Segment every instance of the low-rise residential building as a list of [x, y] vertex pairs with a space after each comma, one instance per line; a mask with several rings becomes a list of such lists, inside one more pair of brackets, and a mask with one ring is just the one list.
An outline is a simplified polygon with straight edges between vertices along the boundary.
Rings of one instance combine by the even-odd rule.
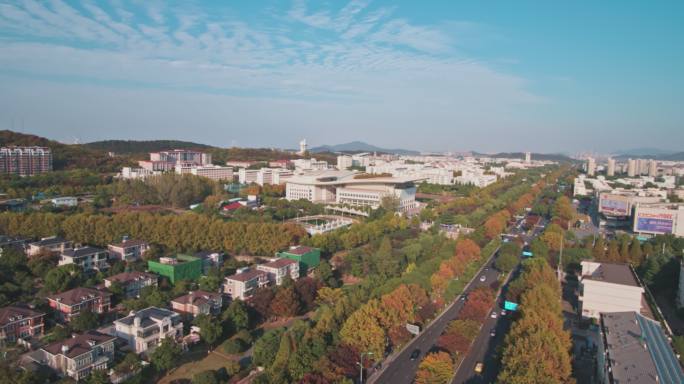
[[223, 294], [216, 292], [210, 292], [198, 290], [176, 298], [171, 301], [172, 309], [177, 312], [189, 314], [196, 316], [202, 314], [207, 315], [220, 313], [223, 306]]
[[253, 295], [256, 289], [268, 285], [268, 274], [263, 271], [246, 268], [240, 268], [236, 274], [225, 278], [224, 291], [231, 299], [236, 299], [245, 300]]
[[116, 337], [93, 331], [88, 331], [82, 334], [75, 335], [71, 338], [49, 344], [41, 349], [44, 363], [64, 376], [70, 377], [76, 380], [80, 380], [85, 378], [90, 375], [92, 371], [99, 370], [106, 370], [113, 361], [115, 353], [115, 343]]
[[172, 284], [182, 280], [189, 280], [193, 281], [197, 279], [202, 275], [203, 269], [203, 263], [200, 258], [188, 255], [179, 254], [174, 257], [161, 257], [158, 261], [148, 260], [148, 267], [149, 271], [167, 277]]
[[581, 261], [582, 273], [580, 284], [579, 300], [582, 317], [599, 319], [601, 312], [618, 312], [633, 311], [640, 313], [645, 306], [643, 298], [644, 290], [639, 283], [630, 266], [625, 264], [600, 263], [588, 261]]
[[211, 268], [219, 268], [223, 265], [224, 255], [222, 252], [206, 251], [198, 251], [193, 256], [202, 260], [202, 272], [204, 275], [208, 274]]
[[639, 384], [684, 383], [684, 374], [677, 357], [671, 347], [669, 339], [658, 322], [647, 318], [634, 311], [626, 312], [609, 312], [601, 314], [597, 357], [598, 367], [598, 383], [605, 384], [639, 383]]
[[48, 297], [49, 306], [56, 310], [60, 319], [66, 321], [70, 321], [73, 317], [77, 316], [84, 311], [88, 310], [94, 313], [101, 314], [109, 311], [111, 306], [111, 293], [90, 288], [81, 287], [70, 290], [49, 296]]
[[136, 168], [130, 167], [123, 167], [121, 172], [117, 177], [124, 179], [139, 179], [143, 180], [153, 176], [157, 176], [162, 174], [162, 170], [156, 170], [148, 169], [140, 167]]
[[27, 250], [27, 239], [19, 237], [15, 237], [3, 235], [0, 235], [0, 256], [1, 258], [3, 248], [12, 248], [23, 252]]
[[124, 238], [120, 243], [110, 244], [108, 245], [109, 257], [112, 259], [121, 260], [127, 262], [131, 262], [139, 260], [149, 249], [149, 245], [146, 241], [133, 239]]
[[320, 263], [320, 250], [316, 248], [305, 246], [291, 246], [288, 250], [277, 253], [276, 256], [280, 258], [286, 258], [299, 262], [299, 273], [304, 275], [314, 268], [316, 268]]
[[129, 316], [114, 321], [114, 324], [116, 336], [126, 341], [129, 347], [137, 354], [150, 353], [160, 344], [163, 339], [170, 338], [176, 342], [183, 336], [183, 324], [178, 313], [166, 309], [155, 307], [149, 307], [136, 312], [132, 312]]
[[44, 331], [44, 313], [20, 306], [7, 306], [0, 309], [0, 346], [5, 342], [14, 342], [18, 340], [36, 336], [42, 336]]
[[41, 238], [40, 241], [29, 243], [27, 253], [29, 257], [37, 255], [42, 252], [61, 253], [69, 249], [73, 248], [73, 242], [57, 236]]
[[113, 284], [118, 284], [124, 289], [126, 299], [140, 296], [140, 293], [143, 288], [150, 287], [157, 287], [158, 283], [158, 276], [154, 274], [136, 271], [129, 272], [125, 272], [104, 278], [104, 286], [109, 289]]
[[57, 207], [76, 207], [78, 204], [78, 198], [76, 197], [71, 196], [68, 196], [64, 197], [57, 197], [50, 200], [53, 205]]
[[88, 246], [65, 250], [61, 253], [59, 262], [58, 263], [59, 266], [73, 264], [80, 266], [84, 272], [101, 271], [109, 269], [108, 259], [109, 257], [109, 252], [105, 249], [89, 246]]
[[299, 277], [299, 262], [288, 258], [279, 258], [264, 264], [257, 265], [257, 270], [267, 272], [269, 283], [277, 285], [281, 285], [284, 278], [287, 276], [296, 281]]

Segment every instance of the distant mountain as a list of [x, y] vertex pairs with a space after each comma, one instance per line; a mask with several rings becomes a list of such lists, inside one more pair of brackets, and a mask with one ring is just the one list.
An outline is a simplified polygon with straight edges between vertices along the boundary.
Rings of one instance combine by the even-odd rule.
[[130, 160], [126, 158], [120, 157], [113, 158], [108, 156], [106, 151], [91, 148], [78, 144], [65, 144], [39, 136], [6, 130], [0, 131], [0, 146], [38, 146], [49, 147], [52, 152], [54, 170], [77, 169], [82, 168], [104, 172], [114, 172], [120, 170], [121, 166], [130, 164]]
[[117, 154], [141, 154], [172, 149], [184, 149], [205, 150], [215, 148], [208, 145], [191, 142], [175, 140], [152, 140], [148, 141], [126, 140], [103, 140], [84, 144], [86, 147], [107, 152], [113, 152]]
[[[572, 162], [576, 160], [574, 160], [566, 155], [562, 154], [554, 154], [532, 153], [531, 155], [533, 160], [557, 161], [558, 162]], [[517, 158], [523, 160], [526, 155], [522, 152], [504, 152], [492, 154], [479, 153], [474, 151], [472, 153], [473, 156], [478, 157], [483, 156], [495, 158]]]
[[624, 150], [622, 150], [615, 152], [615, 155], [620, 157], [625, 156], [632, 156], [634, 157], [647, 155], [650, 156], [660, 156], [671, 155], [677, 151], [665, 150], [657, 148], [641, 147], [643, 148], [635, 148]]
[[354, 141], [352, 142], [335, 145], [326, 145], [315, 147], [310, 149], [311, 153], [330, 152], [374, 152], [395, 154], [406, 155], [419, 155], [420, 152], [411, 150], [401, 149], [388, 149], [379, 147], [359, 141]]
[[629, 158], [638, 159], [654, 159], [664, 161], [684, 161], [684, 152], [672, 152], [656, 154], [647, 152], [641, 152], [643, 153], [625, 154], [621, 154], [613, 157], [619, 160], [625, 160]]

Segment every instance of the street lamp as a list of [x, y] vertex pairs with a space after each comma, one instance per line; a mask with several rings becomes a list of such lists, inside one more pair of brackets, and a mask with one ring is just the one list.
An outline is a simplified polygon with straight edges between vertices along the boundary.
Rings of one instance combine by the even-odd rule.
[[359, 384], [363, 384], [363, 359], [365, 355], [371, 356], [375, 353], [368, 351], [366, 352], [364, 352], [360, 353], [360, 362], [356, 363], [358, 364], [360, 368], [359, 377]]

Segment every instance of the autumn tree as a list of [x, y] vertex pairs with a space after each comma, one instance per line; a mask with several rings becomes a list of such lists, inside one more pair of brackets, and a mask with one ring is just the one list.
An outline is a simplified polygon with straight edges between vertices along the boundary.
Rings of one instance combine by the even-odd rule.
[[415, 384], [445, 384], [449, 383], [453, 374], [453, 361], [450, 355], [444, 352], [429, 353], [421, 362], [416, 373]]

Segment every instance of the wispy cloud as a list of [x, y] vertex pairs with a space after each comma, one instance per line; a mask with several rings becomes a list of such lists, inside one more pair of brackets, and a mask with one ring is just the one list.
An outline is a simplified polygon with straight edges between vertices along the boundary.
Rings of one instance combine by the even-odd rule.
[[196, 8], [169, 7], [160, 2], [126, 3], [114, 0], [108, 3], [90, 2], [72, 4], [57, 0], [47, 2], [27, 0], [19, 3], [0, 4], [0, 72], [22, 77], [65, 82], [91, 84], [101, 87], [147, 88], [271, 100], [283, 99], [312, 103], [334, 102], [339, 105], [376, 105], [433, 110], [435, 116], [447, 116], [449, 110], [468, 115], [479, 110], [509, 108], [519, 104], [536, 103], [541, 100], [528, 90], [525, 79], [493, 70], [487, 63], [459, 55], [449, 34], [436, 25], [417, 25], [405, 18], [394, 17], [392, 8], [374, 6], [368, 1], [353, 0], [336, 8], [321, 8], [312, 2], [296, 1], [278, 15], [261, 23], [248, 23], [231, 13], [219, 14]]

